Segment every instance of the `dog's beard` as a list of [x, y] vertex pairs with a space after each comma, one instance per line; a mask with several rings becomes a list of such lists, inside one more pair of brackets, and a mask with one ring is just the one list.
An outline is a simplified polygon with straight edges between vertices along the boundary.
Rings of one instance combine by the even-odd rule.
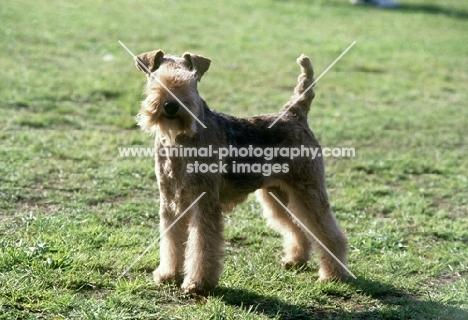
[[[183, 134], [189, 137], [193, 137], [197, 132], [197, 123], [195, 118], [185, 110], [181, 111], [173, 118], [169, 118], [157, 109], [152, 112], [150, 108], [143, 108], [137, 116], [137, 123], [142, 129], [156, 136], [165, 146], [176, 145], [176, 139], [179, 135]], [[195, 114], [199, 114], [199, 110], [191, 110]]]
[[160, 140], [164, 146], [172, 146], [177, 144], [176, 139], [179, 135], [183, 134], [189, 137], [193, 137], [197, 131], [197, 127], [195, 119], [189, 114], [186, 115], [189, 117], [178, 117], [174, 119], [165, 119], [159, 122], [155, 127], [155, 134]]

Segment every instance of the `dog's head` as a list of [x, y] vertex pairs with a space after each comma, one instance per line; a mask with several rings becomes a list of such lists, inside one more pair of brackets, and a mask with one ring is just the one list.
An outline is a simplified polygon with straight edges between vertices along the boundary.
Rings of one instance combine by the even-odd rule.
[[165, 144], [174, 145], [176, 137], [181, 134], [185, 134], [190, 137], [196, 133], [198, 127], [196, 118], [202, 117], [203, 104], [197, 90], [197, 83], [209, 68], [211, 60], [202, 56], [189, 53], [185, 53], [180, 57], [165, 54], [160, 49], [138, 55], [135, 59], [136, 67], [147, 76], [146, 98], [142, 103], [141, 109], [137, 117], [139, 126], [144, 130], [158, 135]]

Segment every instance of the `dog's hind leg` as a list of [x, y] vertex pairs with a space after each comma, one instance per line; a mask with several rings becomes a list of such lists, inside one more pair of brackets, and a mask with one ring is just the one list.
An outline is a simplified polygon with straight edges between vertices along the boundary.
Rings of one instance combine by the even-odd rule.
[[[305, 229], [310, 239], [315, 245], [316, 250], [321, 254], [319, 258], [320, 264], [319, 276], [322, 281], [331, 278], [345, 278], [347, 275], [347, 271], [342, 265], [346, 265], [347, 247], [347, 240], [344, 234], [340, 229], [332, 213], [327, 196], [326, 191], [317, 189], [301, 189], [297, 188], [291, 190], [288, 208], [302, 223], [301, 227]], [[322, 243], [318, 243], [311, 233]], [[336, 257], [334, 257], [324, 248], [326, 248]]]
[[290, 215], [269, 193], [270, 191], [283, 202], [286, 206], [289, 200], [286, 192], [277, 187], [269, 187], [267, 188], [256, 190], [256, 196], [262, 205], [264, 215], [267, 219], [268, 223], [272, 228], [280, 233], [284, 238], [284, 250], [285, 254], [282, 260], [282, 263], [285, 268], [305, 266], [310, 259], [311, 256], [312, 246], [311, 242], [301, 228], [295, 223]]

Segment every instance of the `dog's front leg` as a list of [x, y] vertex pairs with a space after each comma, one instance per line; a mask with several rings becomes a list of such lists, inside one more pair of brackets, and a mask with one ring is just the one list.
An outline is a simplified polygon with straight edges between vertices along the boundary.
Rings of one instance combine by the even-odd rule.
[[224, 243], [223, 234], [223, 223], [220, 203], [205, 195], [193, 209], [190, 216], [188, 231], [188, 240], [186, 245], [185, 260], [185, 275], [182, 287], [187, 293], [202, 293], [214, 288], [217, 284], [221, 274], [223, 266]]
[[171, 211], [169, 204], [161, 202], [160, 213], [160, 233], [161, 237], [160, 244], [160, 263], [158, 268], [153, 272], [154, 280], [158, 283], [173, 280], [182, 281], [183, 277], [183, 269], [185, 245], [187, 238], [187, 229], [188, 217], [184, 216], [174, 224], [174, 222], [178, 217], [172, 209]]

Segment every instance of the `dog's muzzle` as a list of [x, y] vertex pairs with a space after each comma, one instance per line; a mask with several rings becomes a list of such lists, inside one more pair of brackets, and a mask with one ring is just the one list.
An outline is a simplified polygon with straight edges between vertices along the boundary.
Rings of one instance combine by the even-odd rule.
[[168, 101], [164, 103], [164, 110], [168, 117], [171, 118], [175, 116], [179, 110], [180, 107], [178, 102], [172, 101]]

